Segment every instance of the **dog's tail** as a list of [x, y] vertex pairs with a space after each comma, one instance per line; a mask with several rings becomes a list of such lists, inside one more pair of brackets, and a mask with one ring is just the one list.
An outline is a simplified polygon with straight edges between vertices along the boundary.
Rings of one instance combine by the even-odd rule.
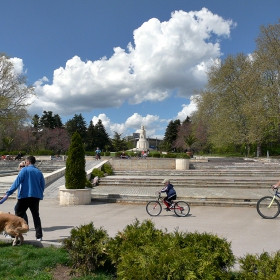
[[19, 224], [17, 224], [17, 226], [14, 230], [14, 231], [16, 234], [20, 234], [25, 233], [29, 231], [29, 227], [25, 220], [23, 219], [19, 219], [21, 220]]
[[19, 228], [21, 233], [25, 233], [29, 231], [29, 227], [27, 223], [24, 221], [24, 223], [23, 223], [21, 228]]

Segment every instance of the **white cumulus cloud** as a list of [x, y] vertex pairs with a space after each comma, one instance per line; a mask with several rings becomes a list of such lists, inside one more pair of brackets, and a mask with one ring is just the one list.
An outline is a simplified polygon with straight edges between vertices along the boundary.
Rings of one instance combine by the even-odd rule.
[[187, 116], [191, 117], [190, 116], [193, 112], [197, 110], [197, 106], [196, 105], [193, 101], [193, 97], [190, 98], [190, 103], [188, 104], [182, 104], [182, 109], [177, 115], [174, 119], [178, 119], [182, 121], [184, 121], [187, 117]]
[[[221, 56], [219, 40], [230, 35], [230, 30], [235, 24], [230, 20], [226, 20], [204, 8], [202, 10], [189, 12], [181, 11], [174, 11], [168, 21], [162, 22], [155, 18], [150, 19], [134, 31], [133, 42], [129, 43], [126, 50], [119, 47], [114, 47], [114, 54], [109, 58], [104, 58], [94, 61], [82, 61], [78, 55], [68, 60], [65, 66], [54, 70], [52, 82], [48, 83], [48, 79], [44, 78], [35, 83], [36, 91], [38, 98], [33, 100], [33, 109], [50, 110], [63, 115], [69, 115], [79, 112], [90, 111], [96, 108], [120, 107], [126, 101], [131, 104], [138, 104], [145, 101], [161, 101], [169, 97], [175, 92], [180, 96], [190, 98], [194, 89], [203, 87], [206, 81], [206, 75], [205, 71], [212, 61]], [[126, 122], [133, 122], [133, 115]]]
[[108, 134], [112, 137], [114, 136], [115, 132], [122, 134], [122, 138], [123, 137], [127, 135], [132, 135], [133, 132], [140, 132], [141, 125], [144, 125], [146, 128], [146, 135], [150, 137], [154, 137], [155, 133], [158, 128], [158, 126], [159, 116], [153, 115], [149, 115], [143, 116], [135, 112], [132, 116], [128, 117], [126, 121], [125, 122], [120, 124], [112, 122], [105, 114], [99, 114], [98, 116], [94, 116], [92, 119], [93, 124], [96, 125], [99, 119], [100, 119]]

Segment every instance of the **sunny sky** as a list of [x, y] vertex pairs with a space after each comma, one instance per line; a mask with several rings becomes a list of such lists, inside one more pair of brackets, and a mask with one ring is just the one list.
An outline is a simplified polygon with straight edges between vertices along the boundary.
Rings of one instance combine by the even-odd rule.
[[248, 54], [255, 49], [255, 38], [259, 35], [259, 26], [278, 23], [280, 16], [280, 0], [119, 0], [0, 0], [1, 13], [0, 22], [0, 51], [10, 56], [18, 72], [24, 71], [28, 78], [28, 84], [34, 85], [37, 96], [29, 109], [29, 113], [41, 115], [44, 110], [59, 114], [64, 123], [76, 114], [82, 114], [88, 125], [91, 119], [95, 124], [100, 118], [111, 137], [115, 131], [125, 136], [139, 131], [142, 124], [146, 127], [146, 136], [162, 138], [170, 120], [179, 119], [183, 121], [195, 108], [191, 101], [194, 90], [202, 89], [207, 80], [206, 69], [215, 59], [242, 52]]

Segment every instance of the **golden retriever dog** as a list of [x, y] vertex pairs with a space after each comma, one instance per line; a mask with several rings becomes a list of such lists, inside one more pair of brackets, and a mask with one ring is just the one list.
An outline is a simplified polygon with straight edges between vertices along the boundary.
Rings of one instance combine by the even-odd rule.
[[9, 213], [5, 213], [0, 211], [0, 232], [4, 231], [8, 234], [12, 236], [15, 236], [12, 246], [13, 246], [17, 245], [18, 239], [20, 239], [20, 241], [18, 245], [22, 245], [24, 239], [22, 234], [27, 232], [29, 231], [29, 227], [25, 220], [15, 215]]

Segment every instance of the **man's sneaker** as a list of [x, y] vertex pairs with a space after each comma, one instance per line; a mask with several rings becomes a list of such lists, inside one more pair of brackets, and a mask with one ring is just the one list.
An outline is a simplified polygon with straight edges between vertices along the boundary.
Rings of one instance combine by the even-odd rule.
[[42, 238], [37, 238], [36, 240], [41, 242], [42, 240]]
[[166, 211], [172, 211], [168, 208], [165, 208]]

